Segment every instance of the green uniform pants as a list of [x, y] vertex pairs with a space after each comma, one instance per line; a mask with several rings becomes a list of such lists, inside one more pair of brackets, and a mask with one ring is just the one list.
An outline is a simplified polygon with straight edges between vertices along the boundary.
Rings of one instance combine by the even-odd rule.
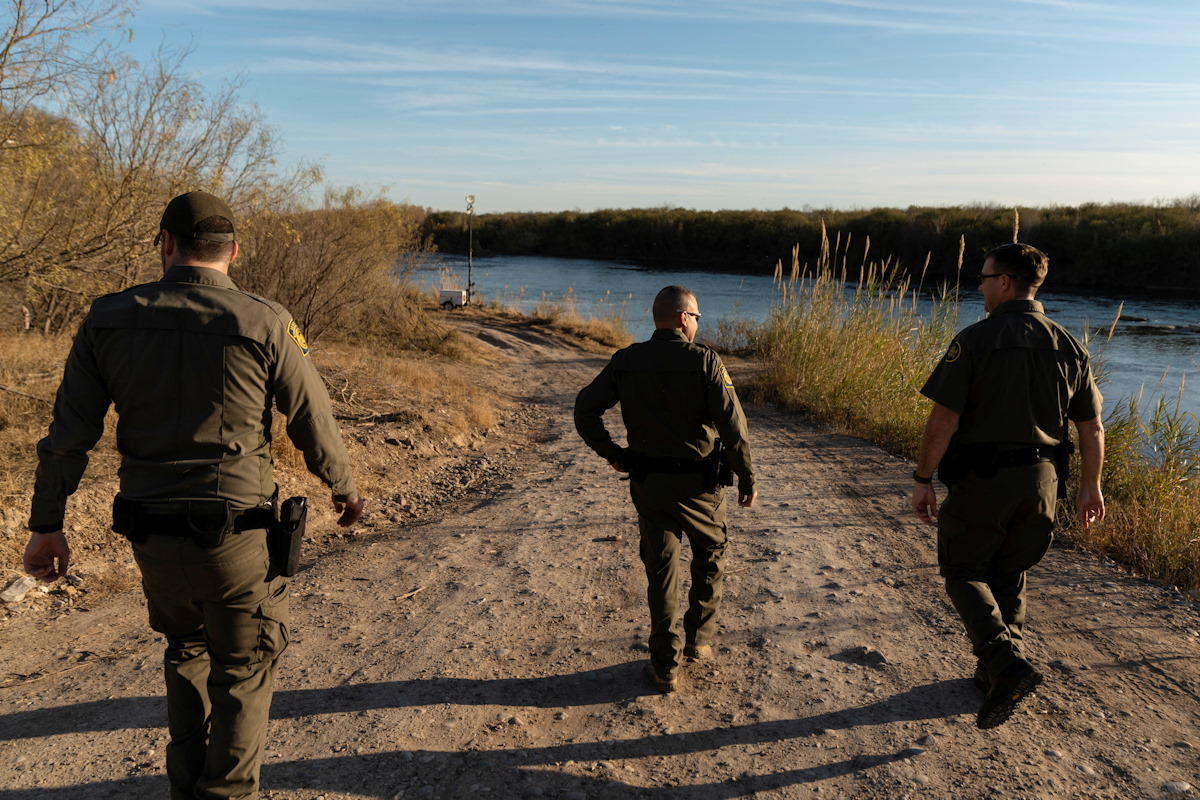
[[992, 677], [1023, 656], [1023, 629], [1026, 613], [1026, 571], [1043, 558], [1051, 543], [1054, 524], [1057, 480], [1053, 464], [1045, 462], [1039, 464], [999, 469], [994, 477], [983, 479], [970, 472], [952, 488], [938, 515], [938, 559], [946, 590], [965, 627], [977, 658]]
[[288, 643], [287, 585], [283, 578], [267, 579], [268, 561], [265, 530], [251, 530], [227, 536], [223, 543], [212, 549], [201, 549], [187, 536], [153, 535], [134, 548], [148, 602], [150, 626], [168, 638], [164, 661], [170, 739], [166, 757], [172, 800], [217, 799], [253, 800], [258, 797], [258, 783], [276, 663]]
[[716, 616], [722, 596], [723, 566], [727, 540], [726, 511], [723, 492], [705, 493], [701, 475], [649, 473], [644, 481], [631, 481], [631, 496], [639, 516], [640, 554], [647, 576], [651, 628], [648, 642], [652, 661], [659, 676], [669, 680], [675, 678], [681, 659], [682, 644], [675, 628], [680, 598], [679, 565], [683, 536], [687, 537], [692, 550], [690, 590], [683, 625], [687, 644], [704, 645], [710, 642], [716, 631]]

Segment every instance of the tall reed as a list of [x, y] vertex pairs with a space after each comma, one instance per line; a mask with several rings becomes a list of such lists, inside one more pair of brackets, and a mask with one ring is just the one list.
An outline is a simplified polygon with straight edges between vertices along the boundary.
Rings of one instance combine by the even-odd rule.
[[798, 248], [793, 248], [790, 274], [785, 276], [781, 262], [776, 268], [776, 283], [781, 298], [751, 342], [766, 362], [766, 372], [759, 386], [781, 404], [873, 440], [895, 452], [914, 458], [929, 407], [917, 392], [953, 333], [955, 289], [941, 289], [923, 312], [919, 294], [893, 260], [870, 261], [870, 239], [866, 239], [853, 281], [849, 270], [850, 238], [830, 240], [823, 227], [820, 252], [814, 266], [802, 265]]

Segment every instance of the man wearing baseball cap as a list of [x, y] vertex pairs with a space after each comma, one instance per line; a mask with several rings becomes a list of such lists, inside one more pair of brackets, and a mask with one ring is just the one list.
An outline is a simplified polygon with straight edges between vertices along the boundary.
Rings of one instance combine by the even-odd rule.
[[276, 661], [288, 645], [287, 585], [270, 562], [267, 540], [275, 516], [271, 429], [272, 404], [287, 417], [287, 436], [304, 454], [307, 467], [330, 487], [341, 527], [351, 526], [362, 516], [363, 508], [323, 383], [308, 357], [308, 346], [289, 313], [277, 304], [237, 289], [227, 272], [238, 251], [232, 209], [218, 197], [197, 190], [174, 198], [166, 207], [155, 242], [164, 266], [163, 279], [98, 298], [75, 338], [58, 392], [48, 435], [37, 446], [39, 460], [23, 566], [29, 574], [49, 583], [67, 574], [70, 555], [63, 529], [67, 497], [76, 490], [111, 404], [118, 414], [116, 438], [122, 457], [119, 493], [113, 503], [113, 529], [130, 540], [143, 580], [151, 627], [167, 638], [164, 662], [170, 738], [166, 758], [172, 798], [256, 798]]

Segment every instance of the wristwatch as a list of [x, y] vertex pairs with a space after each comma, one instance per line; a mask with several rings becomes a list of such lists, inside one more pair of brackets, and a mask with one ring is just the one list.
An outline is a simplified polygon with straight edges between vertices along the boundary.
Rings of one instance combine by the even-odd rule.
[[926, 477], [920, 476], [916, 470], [914, 470], [912, 476], [913, 480], [917, 483], [927, 485], [932, 484], [932, 476]]

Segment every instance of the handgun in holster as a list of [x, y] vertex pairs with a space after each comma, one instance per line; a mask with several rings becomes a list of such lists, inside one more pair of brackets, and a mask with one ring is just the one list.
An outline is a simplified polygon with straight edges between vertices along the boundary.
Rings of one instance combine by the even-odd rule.
[[1067, 499], [1067, 484], [1070, 473], [1070, 464], [1071, 456], [1075, 451], [1075, 444], [1071, 441], [1064, 427], [1064, 437], [1062, 442], [1055, 446], [1054, 462], [1057, 479], [1057, 491], [1056, 495], [1058, 499]]
[[953, 437], [938, 465], [936, 472], [938, 478], [945, 486], [949, 488], [958, 483], [964, 476], [969, 466], [967, 453], [964, 447], [958, 442], [957, 437]]
[[728, 456], [728, 452], [720, 438], [716, 438], [713, 449], [705, 459], [705, 478], [706, 484], [705, 489], [707, 493], [714, 493], [724, 487], [733, 485], [733, 475], [732, 466]]
[[271, 573], [291, 578], [298, 572], [307, 516], [307, 497], [293, 497], [284, 501], [279, 508], [279, 517], [272, 529], [269, 540], [269, 548]]

